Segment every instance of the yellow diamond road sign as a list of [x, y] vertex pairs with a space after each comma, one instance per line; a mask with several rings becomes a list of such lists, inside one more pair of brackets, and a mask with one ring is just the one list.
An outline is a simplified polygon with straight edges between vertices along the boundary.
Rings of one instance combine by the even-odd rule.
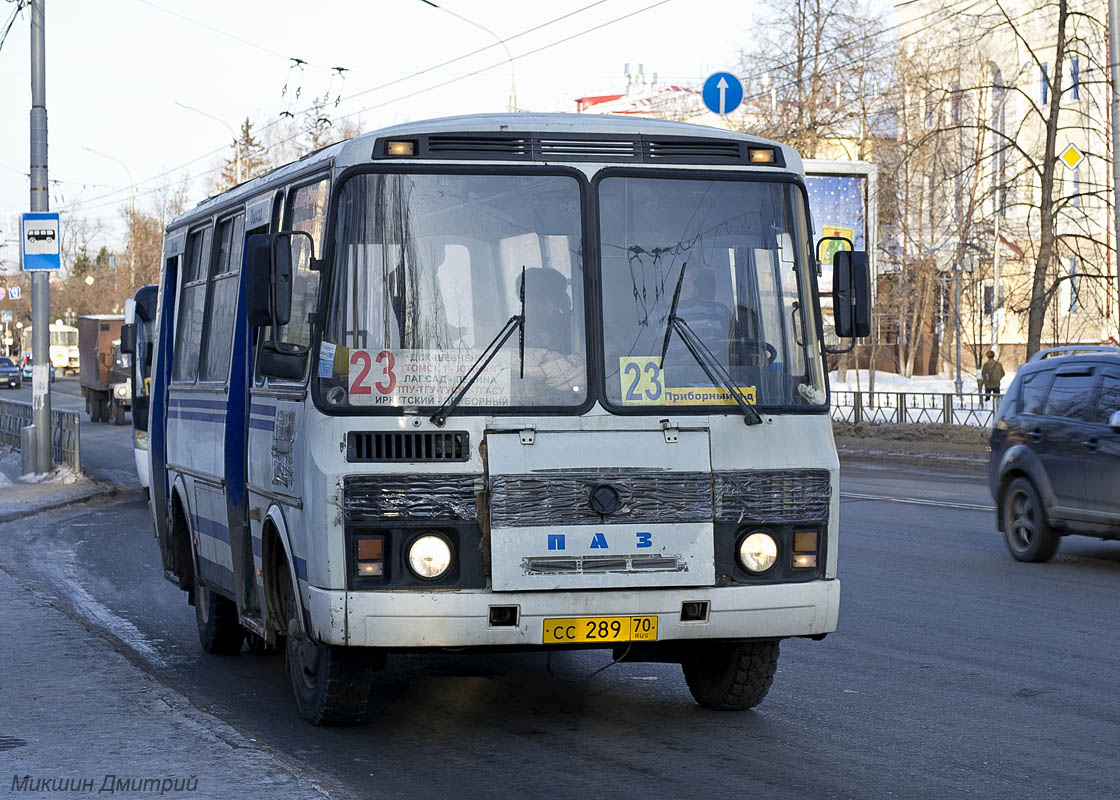
[[1073, 169], [1079, 165], [1085, 157], [1083, 153], [1072, 143], [1060, 154], [1059, 158], [1068, 168]]

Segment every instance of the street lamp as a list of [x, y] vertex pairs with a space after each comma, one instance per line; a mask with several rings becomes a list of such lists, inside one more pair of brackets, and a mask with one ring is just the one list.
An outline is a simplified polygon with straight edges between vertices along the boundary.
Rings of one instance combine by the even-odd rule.
[[443, 7], [430, 0], [419, 0], [425, 4], [442, 11], [492, 36], [505, 51], [511, 72], [511, 87], [509, 99], [509, 112], [517, 112], [514, 62], [505, 40], [497, 35], [494, 31], [449, 9]]
[[176, 101], [176, 105], [187, 110], [191, 111], [224, 125], [230, 131], [234, 143], [235, 179], [238, 185], [243, 181], [240, 154], [239, 138], [235, 129], [222, 119], [192, 106]]
[[113, 156], [96, 150], [87, 146], [83, 146], [84, 150], [115, 162], [123, 168], [128, 176], [129, 182], [130, 199], [129, 214], [129, 250], [130, 260], [129, 264], [130, 274], [130, 282], [135, 283], [134, 256], [134, 248], [131, 238], [133, 234], [133, 228], [135, 224], [134, 191], [135, 182], [127, 165], [125, 162]]

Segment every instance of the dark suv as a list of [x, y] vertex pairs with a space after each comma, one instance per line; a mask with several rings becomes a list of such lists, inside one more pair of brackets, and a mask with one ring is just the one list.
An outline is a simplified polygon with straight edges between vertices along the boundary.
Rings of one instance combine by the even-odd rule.
[[1040, 352], [1019, 370], [997, 413], [992, 432], [989, 466], [989, 487], [997, 505], [997, 523], [1013, 556], [1020, 561], [1047, 561], [1055, 555], [1062, 535], [1078, 534], [1110, 539], [1120, 538], [1120, 347], [1063, 347]]

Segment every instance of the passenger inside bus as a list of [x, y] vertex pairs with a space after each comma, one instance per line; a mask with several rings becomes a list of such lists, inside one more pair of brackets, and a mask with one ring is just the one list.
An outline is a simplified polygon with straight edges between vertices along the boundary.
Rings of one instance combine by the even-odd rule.
[[527, 392], [518, 390], [516, 394], [540, 395], [542, 387], [553, 391], [577, 391], [585, 371], [585, 363], [582, 354], [574, 353], [572, 342], [573, 333], [572, 304], [568, 279], [556, 269], [542, 267], [525, 270], [526, 297], [525, 312], [525, 379], [545, 386], [526, 387]]

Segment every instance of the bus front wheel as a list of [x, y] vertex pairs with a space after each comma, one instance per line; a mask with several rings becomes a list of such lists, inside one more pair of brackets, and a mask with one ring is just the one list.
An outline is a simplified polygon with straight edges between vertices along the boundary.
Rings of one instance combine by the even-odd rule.
[[204, 651], [211, 654], [236, 654], [240, 652], [244, 639], [244, 630], [239, 622], [238, 612], [234, 602], [212, 591], [199, 580], [196, 571], [194, 593], [197, 628], [201, 645]]
[[775, 640], [732, 642], [719, 641], [694, 643], [682, 660], [682, 667], [687, 684], [696, 702], [705, 707], [716, 710], [745, 710], [757, 706], [766, 696], [773, 681], [779, 655], [779, 642]]
[[314, 725], [341, 725], [359, 723], [364, 717], [369, 699], [374, 670], [372, 662], [351, 649], [319, 643], [308, 635], [297, 612], [297, 601], [293, 590], [285, 580], [283, 585], [286, 626], [285, 648], [287, 665], [299, 711], [306, 720]]

